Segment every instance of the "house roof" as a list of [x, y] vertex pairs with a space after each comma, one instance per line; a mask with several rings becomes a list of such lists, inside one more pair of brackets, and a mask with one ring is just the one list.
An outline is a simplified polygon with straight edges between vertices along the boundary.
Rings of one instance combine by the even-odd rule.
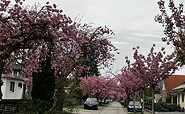
[[164, 80], [164, 84], [167, 91], [168, 91], [178, 86], [184, 82], [185, 82], [185, 75], [172, 75], [170, 76]]
[[170, 94], [172, 95], [176, 95], [176, 94], [184, 92], [185, 94], [185, 82], [183, 82], [183, 83], [174, 88], [169, 91]]
[[172, 90], [176, 90], [185, 88], [185, 82], [183, 82], [183, 83], [172, 89]]

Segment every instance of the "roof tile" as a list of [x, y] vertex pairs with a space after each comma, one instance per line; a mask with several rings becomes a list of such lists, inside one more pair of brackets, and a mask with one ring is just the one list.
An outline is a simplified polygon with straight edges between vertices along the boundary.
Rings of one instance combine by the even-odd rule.
[[182, 83], [185, 82], [185, 75], [172, 75], [170, 76], [164, 80], [165, 87], [167, 91], [168, 91], [176, 87]]

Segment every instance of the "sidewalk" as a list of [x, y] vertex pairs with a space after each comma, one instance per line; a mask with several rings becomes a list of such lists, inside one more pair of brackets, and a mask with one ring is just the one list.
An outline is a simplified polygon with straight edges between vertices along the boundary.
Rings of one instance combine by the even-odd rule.
[[152, 114], [151, 110], [145, 109], [144, 114]]

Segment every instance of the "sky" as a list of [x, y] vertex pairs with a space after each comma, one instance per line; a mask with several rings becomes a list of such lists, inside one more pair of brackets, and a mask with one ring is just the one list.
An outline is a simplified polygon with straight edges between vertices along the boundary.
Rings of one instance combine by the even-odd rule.
[[[76, 20], [81, 19], [81, 23], [92, 23], [96, 26], [102, 26], [106, 25], [106, 26], [114, 31], [115, 35], [110, 38], [112, 42], [118, 49], [120, 53], [119, 55], [115, 55], [116, 60], [111, 67], [111, 72], [116, 73], [125, 65], [125, 56], [128, 56], [132, 60], [133, 52], [132, 48], [138, 46], [140, 47], [140, 53], [144, 54], [148, 54], [150, 49], [153, 44], [156, 44], [156, 49], [158, 50], [165, 46], [167, 53], [172, 52], [173, 48], [165, 44], [161, 39], [164, 35], [163, 34], [163, 30], [162, 25], [154, 21], [155, 15], [159, 14], [159, 8], [158, 10], [157, 0], [43, 0], [38, 2], [42, 5], [48, 1], [51, 3], [56, 3], [58, 7], [62, 8], [64, 12], [67, 16], [71, 17], [72, 20]], [[34, 2], [39, 3], [35, 0], [26, 0], [27, 4], [33, 4]], [[175, 74], [185, 74], [184, 68], [180, 69], [182, 70], [176, 72]], [[181, 0], [175, 0], [176, 3], [184, 2], [185, 6], [185, 1]], [[105, 69], [100, 71], [104, 75], [108, 69]]]

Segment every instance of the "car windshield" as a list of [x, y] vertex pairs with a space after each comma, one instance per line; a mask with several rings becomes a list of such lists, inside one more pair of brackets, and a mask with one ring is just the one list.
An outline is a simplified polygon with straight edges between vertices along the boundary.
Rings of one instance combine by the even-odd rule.
[[[141, 105], [141, 103], [137, 101], [135, 101], [135, 105]], [[134, 101], [130, 101], [129, 104], [130, 105], [134, 105]]]
[[86, 102], [97, 102], [97, 99], [95, 98], [87, 98]]

